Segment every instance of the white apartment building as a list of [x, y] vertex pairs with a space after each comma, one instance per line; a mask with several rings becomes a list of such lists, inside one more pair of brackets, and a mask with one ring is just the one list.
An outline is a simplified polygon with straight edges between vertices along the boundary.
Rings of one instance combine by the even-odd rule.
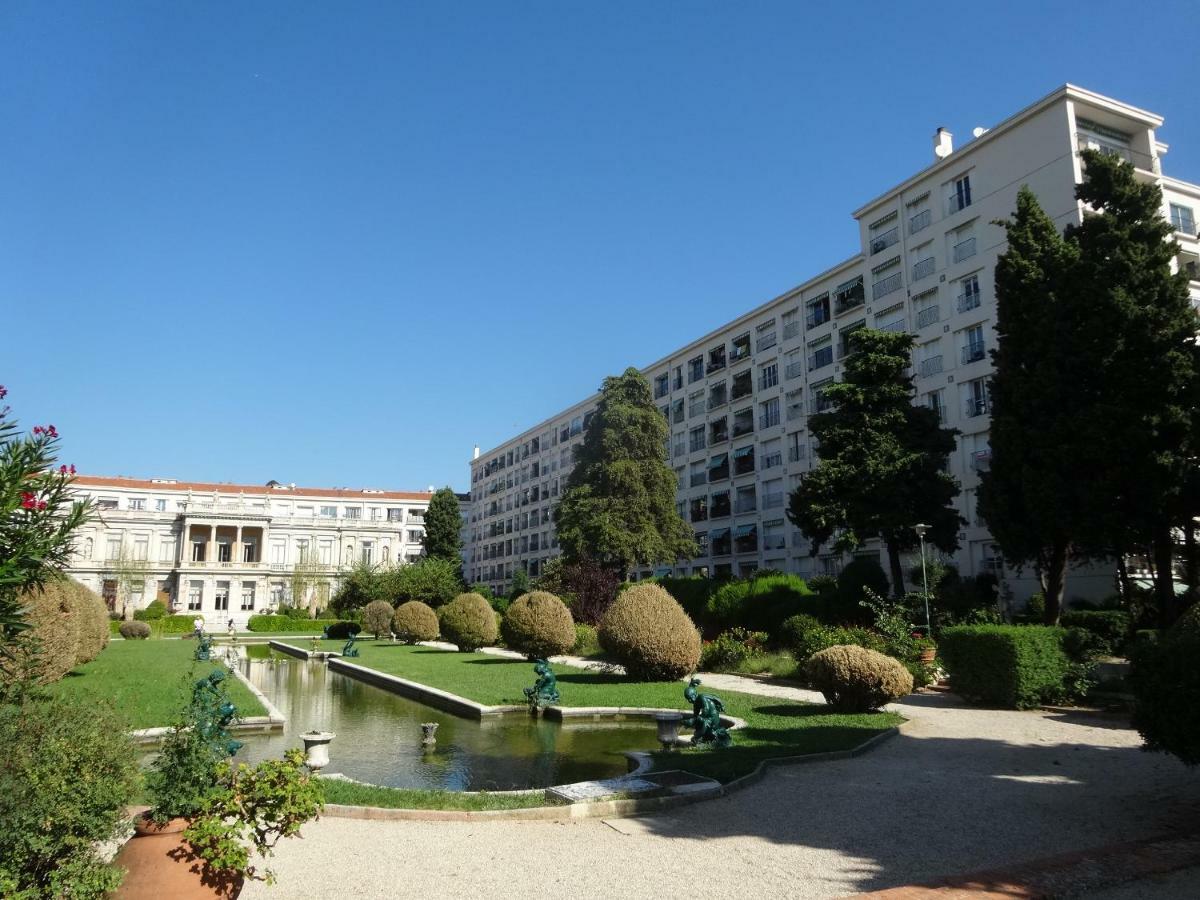
[[[811, 559], [808, 541], [785, 519], [786, 498], [818, 456], [807, 420], [824, 407], [822, 389], [840, 377], [852, 331], [864, 327], [911, 332], [916, 337], [914, 367], [917, 401], [939, 410], [944, 423], [962, 431], [950, 467], [963, 488], [957, 504], [966, 521], [954, 561], [963, 575], [995, 571], [1020, 599], [1036, 589], [1030, 572], [1020, 579], [1005, 567], [975, 507], [979, 473], [989, 466], [989, 381], [996, 314], [992, 271], [1006, 239], [994, 220], [1012, 217], [1020, 187], [1028, 184], [1060, 228], [1080, 221], [1086, 210], [1073, 196], [1082, 175], [1081, 149], [1098, 148], [1133, 162], [1139, 177], [1163, 188], [1163, 215], [1173, 223], [1181, 251], [1177, 263], [1192, 273], [1192, 297], [1200, 306], [1200, 248], [1197, 232], [1200, 186], [1164, 176], [1161, 168], [1168, 147], [1155, 138], [1162, 117], [1068, 84], [956, 148], [948, 131], [937, 129], [933, 164], [856, 209], [861, 245], [856, 254], [783, 294], [643, 368], [671, 431], [667, 451], [678, 478], [677, 509], [694, 527], [702, 554], [656, 574], [744, 574], [766, 567], [808, 575], [839, 570], [842, 559], [831, 553]], [[501, 588], [519, 567], [534, 575], [558, 549], [550, 514], [571, 468], [572, 454], [595, 403], [595, 395], [472, 459], [465, 568], [468, 579]], [[1068, 592], [1083, 595], [1111, 591], [1111, 577], [1093, 572], [1074, 575]]]
[[250, 616], [292, 601], [292, 572], [302, 563], [314, 582], [308, 598], [324, 608], [341, 572], [359, 562], [392, 566], [421, 556], [425, 514], [432, 492], [305, 488], [293, 484], [241, 485], [79, 475], [72, 484], [75, 495], [95, 502], [96, 514], [76, 535], [75, 556], [68, 571], [74, 578], [101, 594], [115, 613], [127, 605], [136, 610], [159, 598], [173, 613], [201, 615], [210, 628], [224, 628], [230, 619], [242, 628]]

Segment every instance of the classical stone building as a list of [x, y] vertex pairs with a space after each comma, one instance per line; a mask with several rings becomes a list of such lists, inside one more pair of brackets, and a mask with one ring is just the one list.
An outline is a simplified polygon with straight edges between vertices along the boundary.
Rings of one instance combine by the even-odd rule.
[[159, 598], [174, 612], [202, 615], [210, 626], [224, 626], [231, 618], [239, 627], [254, 613], [267, 611], [289, 601], [324, 608], [341, 572], [358, 562], [387, 565], [414, 560], [421, 554], [425, 512], [432, 492], [307, 488], [289, 484], [244, 485], [78, 475], [73, 485], [76, 495], [94, 500], [98, 514], [78, 533], [70, 575], [100, 593], [114, 612], [133, 611]]

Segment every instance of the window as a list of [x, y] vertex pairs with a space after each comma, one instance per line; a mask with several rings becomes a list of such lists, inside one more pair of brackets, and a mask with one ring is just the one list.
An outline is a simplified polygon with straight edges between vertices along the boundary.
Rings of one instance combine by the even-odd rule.
[[878, 253], [895, 244], [899, 241], [899, 227], [896, 223], [898, 216], [897, 212], [893, 212], [869, 226], [869, 232], [870, 238], [869, 242], [870, 254]]
[[963, 332], [962, 363], [967, 364], [978, 361], [983, 360], [986, 356], [982, 324], [968, 328]]
[[808, 368], [810, 372], [832, 364], [833, 360], [833, 346], [830, 338], [826, 337], [821, 341], [819, 346], [812, 347], [808, 360]]
[[813, 413], [820, 413], [828, 411], [832, 409], [834, 405], [833, 401], [826, 396], [824, 389], [833, 383], [833, 379], [829, 378], [812, 385], [811, 392], [813, 407]]
[[757, 503], [755, 491], [755, 487], [752, 485], [738, 488], [735, 503], [735, 512], [739, 514], [756, 511], [757, 507]]
[[953, 214], [971, 205], [971, 187], [969, 173], [949, 182], [947, 186], [947, 214]]
[[155, 511], [167, 511], [167, 503], [166, 499], [155, 499]]
[[931, 210], [927, 207], [911, 214], [908, 225], [909, 235], [915, 234], [929, 226], [932, 220], [931, 215]]
[[872, 269], [872, 299], [876, 300], [899, 290], [903, 287], [903, 274], [900, 263], [900, 257], [897, 256], [879, 266]]
[[705, 434], [705, 426], [702, 425], [690, 430], [689, 435], [689, 451], [694, 452], [704, 449], [706, 445]]
[[214, 609], [218, 611], [228, 611], [229, 607], [229, 603], [230, 581], [217, 581], [214, 599]]
[[187, 609], [190, 611], [198, 611], [202, 609], [203, 582], [194, 580], [189, 582], [187, 597]]
[[690, 501], [690, 521], [695, 522], [708, 520], [708, 501], [707, 497], [700, 497], [694, 498]]
[[[708, 354], [707, 373], [712, 373], [724, 369], [726, 365], [726, 349], [724, 343], [708, 350]], [[701, 358], [697, 358], [693, 363], [698, 363]]]
[[777, 333], [774, 318], [770, 321], [758, 326], [756, 330], [757, 335], [755, 348], [757, 352], [761, 352], [777, 344]]
[[1193, 209], [1174, 203], [1169, 204], [1171, 222], [1175, 230], [1191, 236], [1197, 236], [1197, 228]]
[[782, 465], [782, 444], [779, 438], [769, 441], [762, 444], [762, 456], [761, 469], [766, 470]]
[[755, 472], [755, 447], [753, 444], [748, 446], [735, 449], [733, 452], [734, 464], [734, 475], [740, 475], [749, 474]]
[[227, 563], [232, 561], [232, 546], [229, 540], [227, 539], [223, 541], [218, 540], [217, 545], [217, 561], [223, 563]]
[[727, 422], [727, 417], [723, 416], [718, 419], [709, 423], [709, 444], [714, 445], [728, 440], [729, 436]]
[[707, 483], [707, 468], [705, 462], [703, 460], [691, 463], [690, 471], [689, 484], [692, 488]]
[[729, 467], [728, 454], [722, 453], [711, 458], [708, 465], [708, 480], [711, 482], [727, 479], [729, 476]]
[[759, 428], [764, 429], [773, 427], [779, 424], [780, 420], [780, 399], [776, 397], [759, 404], [760, 414]]
[[320, 516], [324, 518], [336, 518], [337, 514], [337, 510], [336, 506], [320, 506]]
[[865, 328], [865, 320], [861, 320], [840, 330], [838, 343], [839, 345], [838, 358], [843, 359], [852, 354], [856, 349], [854, 341], [854, 335]]
[[115, 499], [102, 498], [97, 501], [97, 508], [100, 510], [114, 510], [118, 509], [118, 501]]
[[697, 557], [703, 557], [709, 555], [708, 532], [695, 532], [695, 538], [698, 549]]
[[204, 562], [206, 555], [206, 543], [201, 539], [193, 539], [192, 546], [191, 560], [194, 562]]
[[361, 547], [361, 563], [366, 566], [372, 565], [373, 561], [373, 550], [374, 552], [373, 542], [367, 541], [363, 541]]
[[752, 407], [738, 411], [734, 414], [733, 421], [732, 436], [735, 438], [743, 435], [752, 433], [754, 430], [754, 412]]
[[655, 400], [664, 396], [669, 392], [669, 377], [667, 373], [663, 373], [655, 378], [654, 383], [654, 394]]
[[712, 556], [730, 555], [731, 551], [731, 540], [729, 527], [722, 529], [714, 529], [709, 532], [709, 540], [710, 552]]
[[726, 491], [712, 494], [710, 506], [710, 518], [715, 518], [728, 517], [731, 513], [730, 494]]
[[145, 510], [146, 507], [144, 498], [129, 498], [127, 502], [127, 509], [132, 510]]
[[760, 368], [759, 381], [759, 389], [763, 390], [778, 386], [778, 364], [773, 362]]
[[803, 419], [805, 414], [804, 410], [803, 393], [802, 389], [788, 392], [785, 396], [786, 412], [786, 418], [788, 422], [797, 421]]
[[763, 550], [780, 550], [785, 548], [785, 540], [784, 523], [781, 519], [764, 523], [763, 536]]
[[794, 432], [787, 435], [788, 453], [788, 462], [797, 462], [806, 458], [807, 445], [801, 442], [801, 432]]
[[344, 517], [347, 519], [360, 519], [362, 511], [360, 507], [344, 507]]
[[976, 379], [965, 384], [965, 412], [968, 417], [977, 417], [989, 413], [990, 401], [987, 383], [984, 379]]
[[806, 303], [806, 327], [810, 329], [831, 320], [829, 293], [825, 293], [811, 300]]
[[763, 482], [763, 508], [768, 509], [781, 508], [784, 504], [784, 496], [783, 482], [781, 478], [777, 478]]
[[949, 240], [951, 244], [949, 255], [953, 263], [961, 262], [976, 255], [977, 249], [977, 243], [974, 234], [974, 223], [949, 233]]
[[945, 423], [944, 391], [941, 389], [929, 392], [925, 396], [926, 406], [936, 413], [940, 423]]
[[582, 416], [576, 416], [571, 420], [570, 427], [570, 435], [573, 436], [580, 434], [583, 430], [583, 421]]
[[746, 396], [753, 392], [752, 372], [748, 369], [732, 377], [732, 382], [731, 399], [736, 400]]
[[285, 595], [285, 587], [283, 582], [271, 582], [269, 600], [271, 607], [277, 608], [284, 603]]
[[[835, 313], [839, 315], [862, 304], [865, 300], [865, 294], [863, 276], [860, 275], [838, 286], [834, 293]], [[877, 269], [881, 271], [893, 265], [898, 267], [898, 258]]]
[[246, 611], [252, 611], [255, 607], [255, 582], [251, 581], [244, 581], [242, 584], [241, 599], [241, 610]]
[[[685, 418], [685, 402], [682, 397], [672, 402], [671, 407], [671, 417], [674, 423], [682, 423]], [[534, 474], [535, 478], [538, 474], [535, 470]]]
[[736, 338], [732, 342], [732, 351], [730, 357], [731, 362], [736, 362], [749, 357], [751, 352], [750, 337], [749, 332]]
[[674, 435], [673, 444], [672, 456], [675, 457], [681, 456], [687, 453], [687, 436], [681, 433]]
[[915, 296], [912, 301], [913, 308], [917, 310], [915, 320], [917, 329], [936, 323], [940, 320], [940, 307], [937, 302], [937, 288]]
[[[673, 369], [672, 390], [680, 390], [683, 386], [683, 380], [682, 367], [678, 366]], [[532, 440], [532, 452], [538, 452], [537, 439]]]
[[421, 543], [423, 538], [423, 531], [417, 530], [409, 530], [407, 534], [407, 541], [414, 544]]
[[403, 520], [403, 508], [387, 508], [387, 520], [390, 521], [399, 522]]
[[160, 554], [159, 558], [160, 562], [169, 563], [173, 563], [175, 558], [176, 546], [174, 538], [164, 538], [160, 540]]
[[787, 340], [798, 336], [800, 332], [800, 324], [798, 310], [793, 310], [786, 312], [782, 315], [783, 333], [784, 339]]
[[724, 405], [727, 401], [727, 386], [725, 380], [711, 385], [707, 403], [707, 409], [712, 410]]
[[956, 298], [957, 310], [961, 313], [979, 307], [981, 303], [979, 282], [976, 273], [960, 280], [961, 291]]
[[921, 280], [934, 274], [935, 268], [935, 259], [932, 241], [929, 241], [911, 250], [909, 254], [912, 269], [911, 274], [912, 283]]
[[734, 534], [735, 552], [739, 554], [748, 553], [756, 553], [758, 549], [758, 531], [757, 524], [749, 524], [739, 526], [735, 529]]

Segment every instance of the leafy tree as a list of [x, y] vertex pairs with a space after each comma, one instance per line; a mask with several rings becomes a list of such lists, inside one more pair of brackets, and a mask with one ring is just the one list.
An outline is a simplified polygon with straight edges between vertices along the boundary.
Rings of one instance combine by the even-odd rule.
[[1084, 516], [1096, 531], [1090, 542], [1092, 553], [1124, 554], [1136, 546], [1149, 547], [1155, 570], [1155, 591], [1164, 625], [1180, 613], [1173, 585], [1174, 529], [1190, 512], [1185, 489], [1197, 455], [1195, 415], [1200, 399], [1200, 350], [1196, 342], [1197, 320], [1190, 303], [1186, 272], [1171, 270], [1179, 249], [1162, 214], [1162, 191], [1156, 184], [1140, 182], [1129, 162], [1095, 151], [1084, 151], [1085, 177], [1075, 196], [1098, 213], [1067, 229], [1066, 239], [1078, 245], [1079, 259], [1074, 269], [1076, 307], [1073, 322], [1083, 340], [1098, 346], [1103, 365], [1087, 373], [1082, 399], [1088, 409], [1090, 450], [1081, 471], [1094, 501]]
[[948, 553], [956, 549], [961, 518], [951, 504], [960, 491], [957, 483], [945, 470], [957, 431], [940, 427], [936, 411], [913, 403], [913, 379], [905, 373], [911, 361], [912, 335], [861, 329], [852, 336], [854, 354], [847, 360], [844, 381], [826, 387], [824, 395], [836, 405], [833, 410], [812, 416], [809, 427], [820, 446], [820, 464], [803, 478], [789, 499], [788, 518], [811, 540], [814, 556], [827, 541], [840, 551], [851, 551], [866, 540], [878, 536], [887, 548], [893, 594], [902, 597], [905, 587], [899, 554], [914, 548], [918, 541], [913, 524], [929, 524], [928, 540]]
[[144, 595], [145, 584], [154, 570], [147, 559], [138, 556], [126, 541], [122, 540], [117, 557], [105, 561], [108, 576], [117, 584], [117, 600], [121, 617], [126, 620], [132, 620], [134, 613], [134, 594]]
[[450, 487], [444, 487], [433, 494], [424, 518], [425, 530], [422, 541], [424, 553], [427, 557], [450, 559], [461, 565], [461, 534], [462, 522], [457, 495]]
[[517, 568], [513, 574], [511, 587], [508, 596], [509, 600], [514, 600], [531, 590], [531, 583], [528, 575], [523, 569]]
[[990, 471], [982, 473], [978, 497], [980, 511], [1006, 560], [1018, 566], [1031, 564], [1039, 578], [1045, 601], [1045, 623], [1057, 624], [1062, 606], [1068, 560], [1081, 537], [1081, 505], [1095, 486], [1080, 472], [1080, 461], [1088, 452], [1092, 436], [1083, 425], [1088, 414], [1080, 397], [1103, 361], [1096, 356], [1096, 342], [1087, 341], [1071, 323], [1076, 313], [1074, 296], [1078, 248], [1064, 239], [1027, 186], [1019, 192], [1014, 220], [998, 222], [1007, 230], [1008, 249], [999, 257], [995, 271], [997, 346], [992, 352], [995, 371], [991, 384], [992, 418], [990, 440], [992, 455]]
[[307, 609], [310, 618], [314, 617], [323, 600], [328, 600], [329, 581], [326, 566], [320, 562], [315, 552], [310, 548], [302, 549], [299, 561], [294, 565], [289, 577], [289, 589], [292, 605], [299, 609]]
[[[0, 653], [25, 628], [19, 598], [28, 589], [40, 586], [67, 567], [72, 550], [72, 535], [88, 518], [92, 511], [89, 504], [70, 499], [70, 488], [75, 466], [55, 466], [60, 435], [53, 425], [35, 426], [30, 435], [19, 434], [16, 420], [7, 418], [9, 407], [0, 405]], [[8, 394], [0, 385], [0, 402]]]
[[697, 551], [693, 533], [675, 508], [676, 478], [666, 459], [668, 425], [653, 403], [649, 383], [635, 368], [629, 368], [622, 375], [605, 378], [599, 403], [576, 452], [575, 464], [554, 515], [560, 545], [567, 564], [592, 560], [622, 576], [635, 566], [673, 562], [678, 558], [692, 558]]
[[330, 604], [331, 609], [340, 616], [345, 616], [363, 608], [375, 601], [389, 601], [390, 595], [389, 572], [365, 562], [359, 562], [348, 572], [342, 575], [338, 588], [334, 594]]
[[464, 589], [460, 575], [461, 566], [459, 561], [440, 557], [424, 557], [412, 563], [388, 570], [385, 579], [387, 587], [387, 600], [395, 605], [411, 600], [418, 600], [434, 608], [441, 606], [453, 599]]

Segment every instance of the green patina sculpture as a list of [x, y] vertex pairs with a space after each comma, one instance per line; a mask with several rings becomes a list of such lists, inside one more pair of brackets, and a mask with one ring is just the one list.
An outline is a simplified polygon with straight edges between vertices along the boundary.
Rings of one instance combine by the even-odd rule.
[[194, 659], [198, 661], [206, 661], [211, 658], [212, 646], [212, 640], [209, 636], [202, 634], [198, 637], [198, 643], [194, 653]]
[[557, 688], [556, 677], [545, 659], [536, 659], [534, 668], [539, 677], [533, 686], [523, 689], [524, 694], [532, 707], [540, 708], [559, 701], [560, 695]]
[[230, 737], [227, 730], [237, 717], [236, 707], [227, 698], [222, 683], [226, 677], [225, 672], [217, 668], [207, 676], [196, 681], [193, 688], [192, 707], [194, 714], [194, 727], [205, 746], [220, 746], [232, 757], [244, 744]]
[[354, 645], [356, 641], [356, 635], [351, 633], [342, 649], [341, 654], [344, 658], [348, 657], [352, 658], [359, 657], [360, 652]]
[[721, 747], [729, 746], [732, 742], [729, 732], [721, 723], [721, 713], [725, 711], [722, 701], [716, 696], [699, 693], [695, 687], [701, 683], [700, 678], [692, 677], [683, 693], [685, 698], [693, 704], [693, 714], [684, 718], [683, 723], [686, 727], [695, 727], [691, 745], [696, 746], [709, 744]]

